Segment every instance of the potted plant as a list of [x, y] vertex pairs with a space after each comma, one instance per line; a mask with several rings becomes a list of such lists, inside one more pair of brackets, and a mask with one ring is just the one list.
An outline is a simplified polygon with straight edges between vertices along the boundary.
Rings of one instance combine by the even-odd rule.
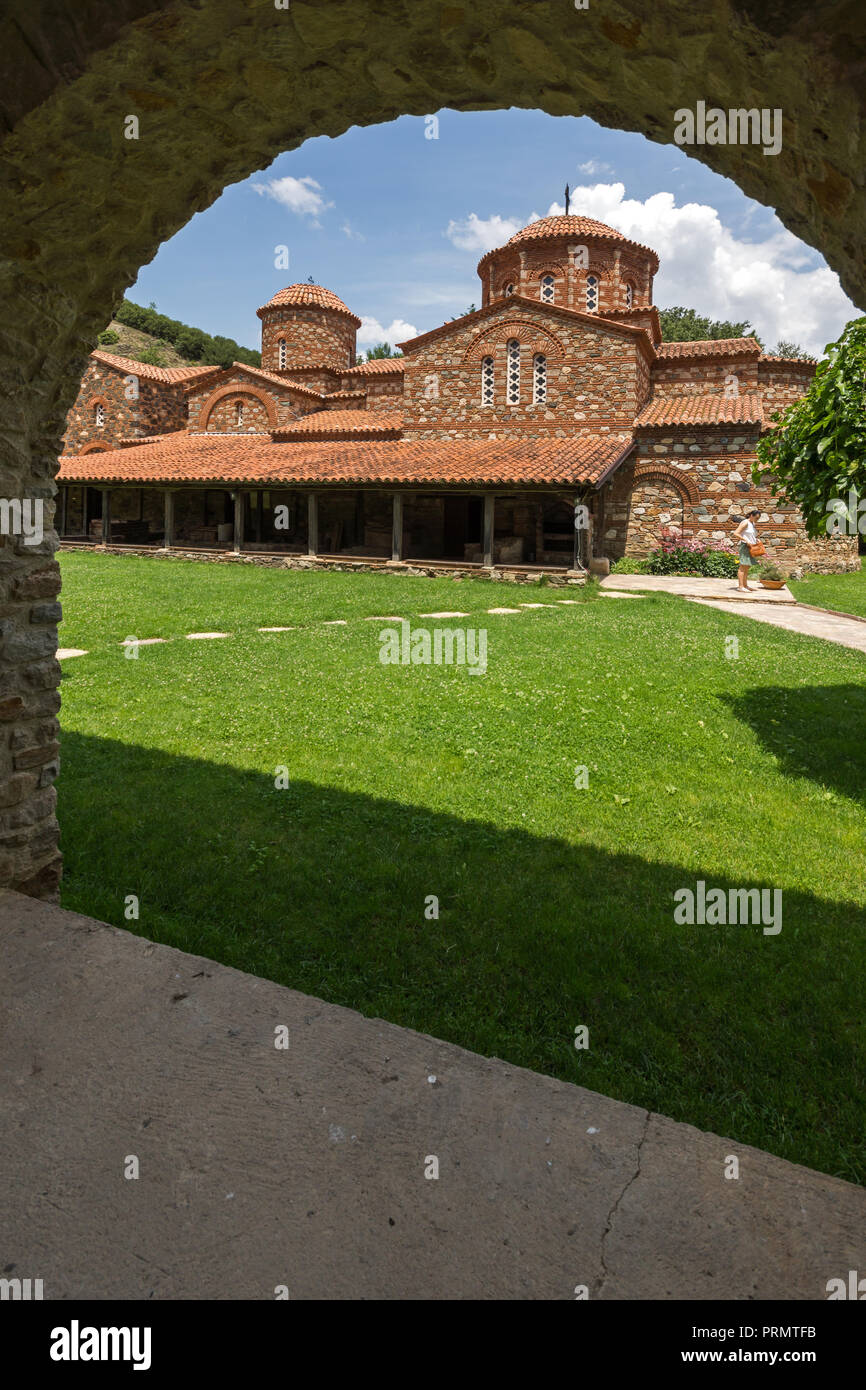
[[762, 587], [774, 590], [778, 590], [784, 587], [786, 581], [785, 576], [775, 563], [769, 562], [760, 567], [759, 572], [759, 580]]

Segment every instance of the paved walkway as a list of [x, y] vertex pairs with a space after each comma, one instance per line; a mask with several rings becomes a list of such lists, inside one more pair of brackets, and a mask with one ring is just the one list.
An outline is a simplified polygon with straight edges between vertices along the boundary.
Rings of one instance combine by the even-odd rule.
[[797, 605], [790, 607], [773, 607], [759, 603], [727, 602], [694, 598], [692, 601], [792, 631], [834, 642], [866, 653], [866, 623], [853, 617], [847, 617]]
[[780, 590], [763, 589], [753, 582], [752, 591], [740, 596], [735, 579], [676, 576], [632, 575], [614, 573], [601, 580], [602, 590], [624, 590], [654, 592], [664, 592], [684, 597], [714, 598], [736, 602], [766, 603], [775, 605], [796, 604], [796, 599], [787, 586]]
[[[43, 1279], [45, 1299], [273, 1299], [279, 1285], [294, 1299], [574, 1299], [577, 1286], [602, 1299], [825, 1299], [827, 1280], [866, 1269], [866, 1190], [617, 1101], [332, 1005], [8, 891], [0, 895], [0, 942], [5, 976], [0, 1025], [0, 1222], [5, 1276]], [[730, 1154], [739, 1157], [739, 1179], [723, 1177]], [[274, 1044], [287, 1027], [287, 1049]]]

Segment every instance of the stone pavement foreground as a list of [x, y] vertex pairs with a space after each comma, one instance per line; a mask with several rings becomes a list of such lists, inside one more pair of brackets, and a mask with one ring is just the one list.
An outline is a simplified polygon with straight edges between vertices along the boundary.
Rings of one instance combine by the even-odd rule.
[[624, 590], [644, 592], [662, 592], [680, 596], [723, 600], [728, 602], [779, 605], [796, 605], [796, 599], [786, 585], [779, 590], [763, 589], [752, 576], [750, 590], [743, 594], [739, 593], [736, 579], [672, 575], [664, 576], [613, 573], [600, 581], [603, 590]]
[[[272, 1299], [283, 1284], [293, 1299], [572, 1299], [579, 1284], [602, 1299], [824, 1299], [827, 1280], [866, 1267], [866, 1190], [617, 1101], [338, 1007], [12, 892], [0, 893], [4, 1005], [0, 1022], [0, 1226], [5, 1277], [43, 1278], [46, 1298]], [[739, 1156], [740, 1179], [724, 1180], [728, 1154]], [[289, 1027], [289, 1049], [274, 1046], [280, 1026]], [[123, 1177], [132, 1155], [140, 1163], [138, 1180]], [[434, 1154], [439, 1160], [439, 1180], [423, 1176]]]

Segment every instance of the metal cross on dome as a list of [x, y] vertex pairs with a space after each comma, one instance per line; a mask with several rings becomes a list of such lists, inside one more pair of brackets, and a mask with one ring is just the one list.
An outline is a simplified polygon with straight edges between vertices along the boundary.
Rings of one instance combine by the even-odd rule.
[[565, 192], [565, 215], [568, 216], [569, 214], [570, 202], [570, 190], [568, 185], [566, 185]]

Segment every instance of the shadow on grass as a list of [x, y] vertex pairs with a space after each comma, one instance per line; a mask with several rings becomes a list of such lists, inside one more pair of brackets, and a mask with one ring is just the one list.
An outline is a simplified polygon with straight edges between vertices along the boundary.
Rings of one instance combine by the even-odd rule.
[[[281, 792], [261, 774], [68, 732], [64, 734], [60, 813], [65, 858], [64, 905], [151, 937], [327, 999], [586, 1086], [850, 1179], [863, 1181], [866, 1102], [857, 1080], [864, 1058], [863, 999], [866, 911], [786, 890], [782, 934], [764, 937], [760, 926], [676, 926], [672, 893], [703, 876], [716, 887], [749, 887], [624, 853], [618, 855], [299, 781]], [[126, 895], [140, 897], [140, 921], [124, 920]], [[588, 1026], [590, 1049], [575, 1051], [574, 1029]], [[429, 896], [439, 898], [439, 919], [424, 917]]]
[[740, 696], [720, 695], [735, 716], [754, 730], [763, 747], [778, 759], [782, 772], [790, 777], [808, 777], [824, 788], [831, 788], [860, 803], [866, 802], [866, 686], [851, 684], [829, 686], [761, 687], [749, 690]]

